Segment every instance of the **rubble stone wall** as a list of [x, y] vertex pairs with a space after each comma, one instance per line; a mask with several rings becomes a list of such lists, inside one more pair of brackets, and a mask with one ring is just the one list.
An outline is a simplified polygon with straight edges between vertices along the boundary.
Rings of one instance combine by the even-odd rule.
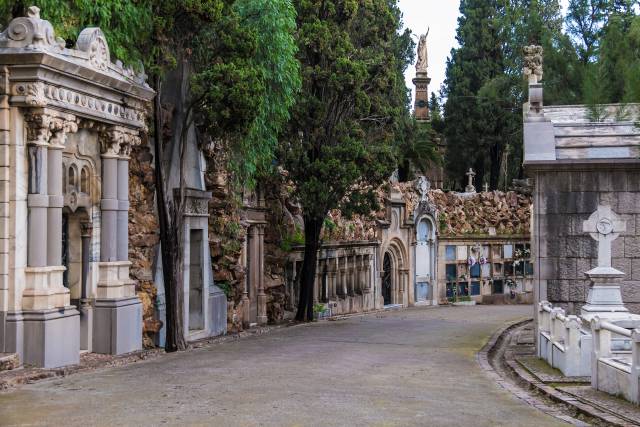
[[136, 292], [143, 305], [143, 343], [146, 348], [153, 347], [153, 337], [160, 329], [161, 325], [154, 317], [154, 304], [157, 293], [157, 289], [153, 281], [153, 265], [159, 240], [158, 223], [155, 206], [155, 188], [153, 156], [147, 143], [141, 146], [133, 146], [131, 154], [129, 184], [130, 201], [129, 218], [129, 258], [132, 263], [130, 271], [131, 278], [136, 281]]

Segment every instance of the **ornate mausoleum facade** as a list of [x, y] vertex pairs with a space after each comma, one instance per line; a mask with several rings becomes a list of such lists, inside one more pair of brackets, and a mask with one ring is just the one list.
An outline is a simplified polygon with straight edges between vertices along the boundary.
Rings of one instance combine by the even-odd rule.
[[132, 146], [138, 145], [145, 130], [145, 111], [154, 94], [141, 76], [111, 60], [106, 40], [99, 28], [86, 28], [79, 36], [76, 46], [71, 50], [56, 36], [50, 23], [40, 19], [38, 7], [30, 7], [27, 17], [14, 19], [0, 36], [0, 352], [18, 353], [22, 362], [29, 365], [52, 367], [78, 363], [80, 350], [111, 354], [125, 353], [142, 348], [142, 308], [129, 273], [128, 235], [129, 187], [129, 157]]

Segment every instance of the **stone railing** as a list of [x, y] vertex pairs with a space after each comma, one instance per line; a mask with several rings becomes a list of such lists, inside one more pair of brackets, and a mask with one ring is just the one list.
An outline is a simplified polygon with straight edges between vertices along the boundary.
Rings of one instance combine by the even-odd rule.
[[[314, 291], [314, 303], [325, 304], [328, 316], [369, 311], [375, 309], [378, 295], [375, 278], [377, 249], [380, 244], [376, 241], [360, 241], [358, 242], [341, 242], [324, 244], [318, 253]], [[298, 288], [302, 264], [304, 259], [303, 247], [296, 247], [288, 259], [289, 264], [286, 291], [288, 298], [290, 310], [294, 310], [297, 303]]]
[[[639, 389], [640, 373], [640, 329], [630, 329], [613, 324], [596, 316], [591, 321], [591, 331], [593, 338], [593, 348], [591, 360], [591, 384], [594, 389], [618, 396], [622, 396], [626, 399], [636, 404], [640, 403]], [[616, 337], [621, 337], [626, 341], [631, 341], [630, 349], [614, 351]]]
[[573, 315], [567, 316], [564, 310], [560, 308], [553, 308], [549, 302], [545, 301], [538, 304], [538, 357], [544, 360], [551, 366], [560, 370], [567, 377], [582, 376], [587, 376], [591, 373], [590, 362], [590, 337], [581, 330], [582, 323], [580, 317]]

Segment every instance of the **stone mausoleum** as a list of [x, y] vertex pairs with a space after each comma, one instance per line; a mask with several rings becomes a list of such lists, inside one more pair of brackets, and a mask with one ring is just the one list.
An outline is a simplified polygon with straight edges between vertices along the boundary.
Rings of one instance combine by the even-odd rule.
[[129, 188], [129, 158], [132, 147], [140, 144], [148, 105], [154, 95], [142, 76], [110, 60], [109, 47], [100, 28], [88, 28], [82, 31], [74, 48], [70, 49], [56, 36], [50, 23], [40, 19], [38, 7], [30, 7], [27, 17], [14, 19], [0, 35], [0, 352], [18, 353], [23, 364], [53, 367], [77, 363], [81, 350], [117, 355], [142, 348], [142, 307], [129, 274], [128, 234]]
[[627, 307], [633, 312], [640, 313], [640, 188], [640, 132], [633, 121], [640, 111], [637, 104], [599, 106], [598, 119], [594, 118], [593, 108], [585, 105], [565, 106], [543, 106], [542, 61], [541, 47], [530, 47], [525, 71], [529, 77], [529, 101], [524, 108], [524, 167], [535, 182], [533, 236], [536, 300], [549, 302], [563, 307], [573, 314], [578, 313], [589, 297], [590, 281], [584, 274], [597, 266], [598, 244], [585, 230], [584, 224], [596, 211], [605, 208], [625, 222], [625, 228], [611, 246], [611, 267], [622, 273], [622, 297]]

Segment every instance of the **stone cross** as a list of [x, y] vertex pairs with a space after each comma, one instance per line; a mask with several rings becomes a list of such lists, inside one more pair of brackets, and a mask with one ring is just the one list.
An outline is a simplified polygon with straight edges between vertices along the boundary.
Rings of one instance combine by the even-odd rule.
[[611, 267], [612, 249], [612, 242], [619, 237], [619, 233], [626, 231], [626, 221], [620, 219], [612, 210], [610, 206], [600, 205], [597, 210], [591, 215], [589, 219], [583, 222], [583, 231], [589, 233], [592, 238], [598, 242], [598, 267]]
[[466, 174], [468, 178], [468, 184], [465, 190], [468, 193], [472, 193], [476, 191], [476, 190], [474, 186], [474, 178], [476, 174], [471, 167]]
[[489, 192], [489, 185], [490, 184], [486, 183], [484, 185], [484, 192]]

